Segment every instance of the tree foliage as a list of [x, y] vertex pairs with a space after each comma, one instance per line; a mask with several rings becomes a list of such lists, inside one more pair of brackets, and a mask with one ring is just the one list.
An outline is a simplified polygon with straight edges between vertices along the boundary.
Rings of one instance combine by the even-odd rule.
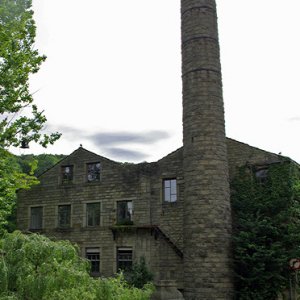
[[36, 32], [36, 28], [31, 7], [31, 0], [0, 0], [0, 108], [0, 233], [3, 229], [9, 215], [10, 215], [15, 204], [15, 192], [21, 188], [28, 188], [37, 181], [30, 174], [35, 165], [31, 165], [26, 176], [21, 170], [7, 150], [11, 146], [18, 147], [24, 143], [27, 144], [32, 141], [40, 144], [45, 147], [49, 144], [54, 143], [61, 135], [57, 133], [53, 133], [49, 135], [42, 133], [46, 118], [43, 112], [39, 110], [34, 102], [29, 87], [29, 76], [37, 72], [41, 64], [45, 60], [45, 56], [41, 56], [34, 47]]
[[41, 110], [40, 112], [33, 101], [33, 97], [29, 89], [29, 76], [37, 72], [46, 57], [39, 55], [38, 51], [34, 48], [34, 44], [36, 33], [36, 28], [31, 7], [31, 0], [0, 0], [0, 100], [0, 147], [5, 148], [12, 146], [18, 147], [23, 142], [29, 143], [30, 141], [34, 141], [44, 146], [57, 140], [60, 136], [57, 132], [49, 135], [42, 135], [41, 132], [47, 119]]
[[49, 154], [42, 154], [38, 155], [28, 154], [30, 155], [26, 155], [16, 156], [16, 160], [17, 162], [20, 166], [23, 173], [30, 174], [30, 173], [34, 167], [34, 175], [37, 176], [41, 175], [44, 172], [49, 169], [60, 161], [67, 156], [63, 155]]
[[272, 300], [277, 298], [278, 294], [288, 288], [291, 271], [288, 264], [289, 260], [300, 256], [300, 184], [298, 170], [288, 162], [269, 166], [267, 180], [262, 183], [256, 179], [251, 169], [247, 167], [241, 168], [240, 173], [235, 179], [232, 185], [234, 192], [232, 196], [232, 202], [234, 214], [234, 252], [235, 268], [237, 279], [237, 285], [238, 299]]
[[124, 274], [125, 276], [126, 281], [131, 285], [137, 288], [141, 288], [146, 284], [152, 282], [154, 276], [153, 275], [149, 270], [147, 267], [145, 257], [141, 256], [139, 262], [134, 263], [132, 267], [129, 271]]
[[27, 189], [34, 184], [38, 183], [36, 177], [32, 176], [32, 173], [26, 174], [22, 173], [19, 166], [16, 161], [14, 156], [7, 151], [0, 148], [0, 234], [5, 230], [8, 222], [8, 218], [11, 214], [15, 205], [16, 201], [16, 193], [18, 189]]
[[104, 300], [145, 300], [149, 299], [153, 289], [151, 285], [144, 286], [143, 290], [131, 287], [126, 283], [121, 275], [115, 278], [105, 279], [95, 279], [89, 276], [89, 262], [79, 257], [77, 248], [67, 241], [53, 241], [41, 235], [36, 234], [26, 235], [19, 232], [15, 232], [11, 234], [6, 233], [0, 243], [0, 299], [45, 300], [51, 299], [60, 300], [79, 300], [83, 299], [87, 300], [91, 299]]

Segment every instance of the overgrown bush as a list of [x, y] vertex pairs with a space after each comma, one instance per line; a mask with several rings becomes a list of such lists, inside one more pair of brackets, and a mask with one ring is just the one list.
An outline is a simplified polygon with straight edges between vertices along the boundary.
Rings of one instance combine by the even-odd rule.
[[148, 269], [146, 264], [145, 257], [141, 256], [143, 257], [140, 257], [140, 261], [138, 263], [134, 263], [132, 269], [126, 273], [125, 274], [126, 281], [131, 285], [137, 288], [143, 288], [144, 285], [150, 283], [153, 279], [153, 275]]
[[255, 176], [252, 169], [248, 167], [242, 168], [232, 184], [233, 193], [232, 200], [234, 223], [234, 255], [237, 284], [237, 298], [241, 300], [247, 299], [266, 300], [276, 299], [279, 293], [288, 288], [290, 275], [289, 260], [300, 256], [300, 199], [299, 170], [287, 161], [269, 166], [267, 179], [262, 183]]
[[6, 233], [0, 241], [0, 299], [39, 300], [48, 300], [52, 299], [59, 300], [83, 300], [95, 299], [104, 300], [144, 300], [149, 299], [152, 292], [152, 285], [147, 285], [140, 289], [134, 288], [127, 284], [121, 274], [117, 278], [105, 279], [94, 279], [89, 276], [89, 262], [79, 257], [77, 248], [67, 241], [59, 241], [55, 242], [41, 235], [36, 234], [26, 235], [19, 232], [15, 232], [11, 234]]

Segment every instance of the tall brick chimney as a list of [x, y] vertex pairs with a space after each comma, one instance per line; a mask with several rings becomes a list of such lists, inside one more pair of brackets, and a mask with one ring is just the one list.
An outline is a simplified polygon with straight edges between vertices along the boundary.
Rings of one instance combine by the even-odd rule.
[[222, 90], [222, 84], [215, 0], [181, 0], [182, 52], [183, 111], [184, 178], [185, 179], [184, 208], [184, 296], [186, 300], [205, 299], [233, 299], [233, 285], [231, 259], [231, 217], [227, 154], [225, 136], [224, 112]]

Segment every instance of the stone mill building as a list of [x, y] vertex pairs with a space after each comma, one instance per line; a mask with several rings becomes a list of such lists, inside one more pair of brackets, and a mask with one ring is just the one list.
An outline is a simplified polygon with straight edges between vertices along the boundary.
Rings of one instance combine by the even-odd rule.
[[69, 240], [78, 244], [82, 255], [91, 261], [93, 276], [111, 276], [119, 270], [128, 268], [141, 257], [145, 257], [149, 269], [154, 273], [156, 282], [163, 280], [172, 280], [183, 294], [186, 300], [199, 299], [233, 299], [233, 285], [231, 257], [231, 217], [229, 181], [234, 175], [236, 167], [246, 164], [265, 165], [281, 160], [280, 156], [261, 150], [225, 137], [224, 114], [222, 92], [222, 84], [215, 0], [181, 0], [183, 109], [183, 146], [156, 162], [135, 164], [119, 163], [91, 152], [81, 147], [39, 177], [40, 184], [27, 191], [20, 191], [18, 203], [18, 228], [25, 232], [40, 232], [50, 237]]

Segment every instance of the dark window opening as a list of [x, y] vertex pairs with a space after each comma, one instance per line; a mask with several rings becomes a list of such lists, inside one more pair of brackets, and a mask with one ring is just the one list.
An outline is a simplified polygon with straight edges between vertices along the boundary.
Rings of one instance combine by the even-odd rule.
[[87, 226], [91, 227], [100, 225], [100, 202], [95, 202], [97, 203], [87, 203], [86, 206], [86, 212]]
[[132, 204], [132, 201], [121, 201], [117, 202], [117, 223], [120, 224], [124, 224], [124, 225], [128, 224], [128, 225], [132, 224], [133, 202]]
[[176, 202], [177, 200], [177, 180], [175, 179], [164, 179], [163, 182], [164, 200], [166, 202]]
[[94, 276], [99, 276], [100, 274], [100, 253], [99, 248], [86, 248], [86, 260], [87, 258], [90, 262], [91, 266], [91, 275]]
[[71, 183], [73, 180], [73, 166], [69, 165], [70, 166], [62, 166], [61, 170], [62, 174], [62, 183], [64, 184]]
[[260, 168], [262, 169], [257, 169], [255, 172], [255, 176], [258, 182], [263, 185], [266, 184], [266, 183], [268, 179], [268, 169], [266, 168]]
[[99, 181], [100, 179], [100, 164], [99, 162], [97, 163], [91, 163], [87, 164], [87, 181], [90, 182]]
[[124, 271], [130, 271], [132, 268], [132, 249], [130, 248], [118, 248], [117, 251], [117, 271], [121, 270]]
[[34, 229], [36, 230], [38, 229], [42, 229], [43, 225], [43, 207], [31, 207], [30, 225], [30, 229]]
[[61, 228], [69, 228], [71, 225], [71, 205], [59, 205], [58, 208], [58, 227]]

